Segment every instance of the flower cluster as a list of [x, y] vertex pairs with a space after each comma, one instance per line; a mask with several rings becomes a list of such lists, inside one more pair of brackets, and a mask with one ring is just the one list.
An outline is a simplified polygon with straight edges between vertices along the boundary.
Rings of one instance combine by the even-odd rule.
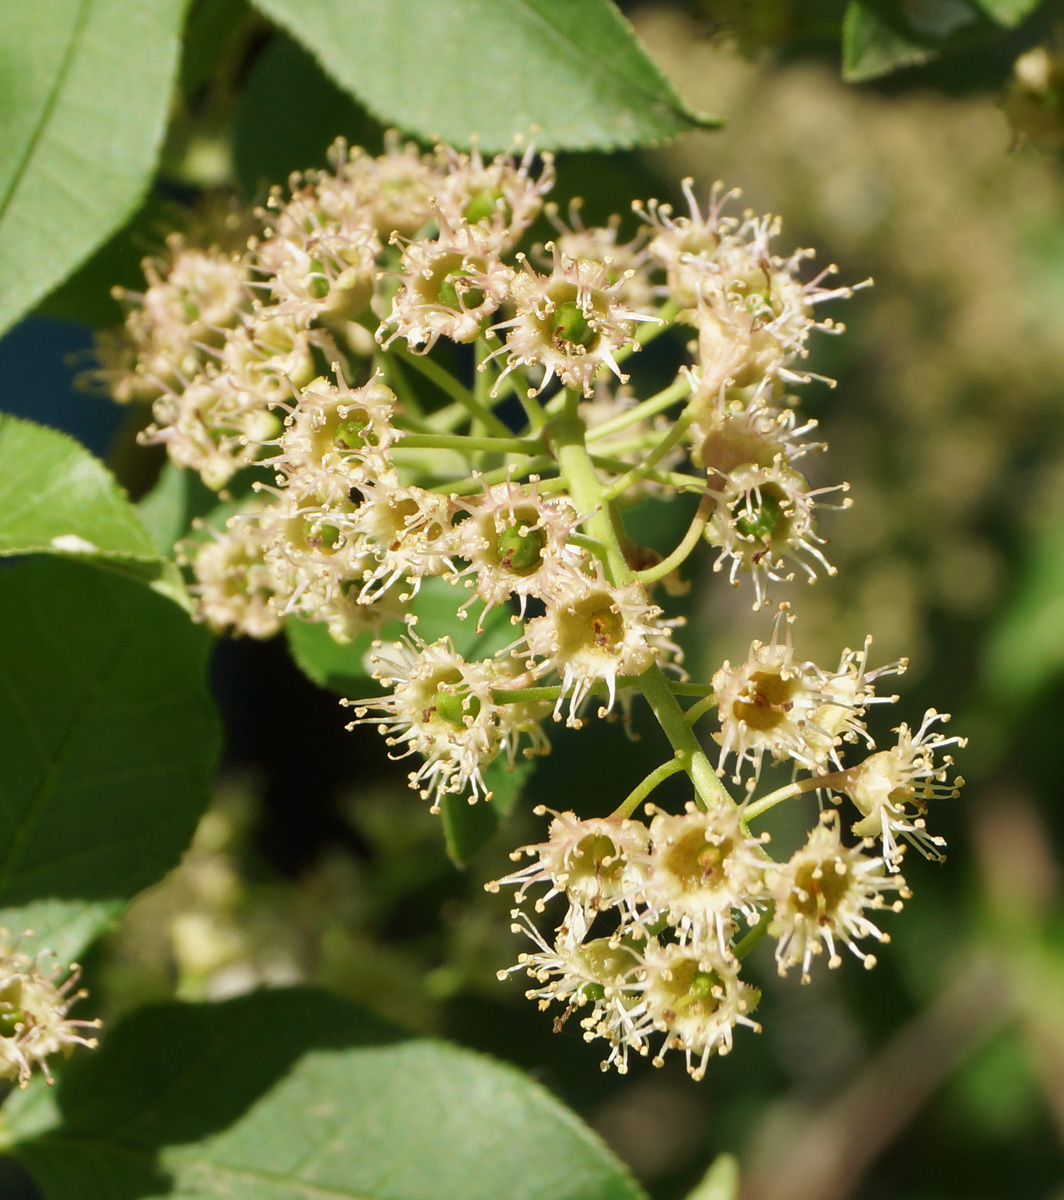
[[[775, 940], [780, 975], [797, 965], [807, 983], [813, 962], [827, 952], [828, 967], [838, 967], [843, 946], [870, 968], [877, 959], [859, 943], [890, 940], [878, 923], [882, 911], [898, 912], [911, 893], [898, 869], [906, 840], [929, 857], [940, 858], [943, 839], [926, 831], [927, 800], [956, 794], [960, 780], [947, 778], [952, 760], [942, 749], [961, 742], [931, 729], [943, 716], [930, 711], [915, 735], [903, 724], [894, 747], [877, 752], [863, 720], [868, 704], [898, 699], [873, 695], [875, 678], [903, 669], [903, 663], [868, 671], [867, 650], [845, 651], [837, 673], [796, 659], [788, 636], [781, 641], [779, 621], [770, 645], [754, 641], [748, 659], [734, 668], [726, 662], [714, 679], [722, 763], [734, 754], [739, 784], [743, 766], [751, 768], [745, 791], [754, 791], [765, 754], [809, 775], [744, 806], [726, 800], [689, 802], [681, 815], [648, 805], [649, 825], [625, 815], [632, 806], [624, 801], [613, 817], [582, 819], [572, 812], [554, 814], [547, 842], [521, 848], [511, 856], [535, 861], [489, 886], [516, 885], [519, 905], [535, 885], [547, 887], [534, 906], [539, 913], [558, 895], [567, 901], [557, 929], [549, 941], [519, 906], [513, 929], [530, 937], [536, 947], [501, 976], [524, 969], [536, 983], [526, 994], [545, 1007], [564, 1004], [559, 1026], [579, 1007], [585, 1039], [603, 1038], [609, 1046], [605, 1064], [626, 1072], [629, 1053], [648, 1054], [653, 1033], [664, 1034], [654, 1062], [669, 1048], [683, 1050], [690, 1073], [700, 1079], [711, 1054], [730, 1051], [736, 1024], [758, 1028], [750, 1017], [760, 993], [740, 978], [740, 963], [750, 945], [766, 933]], [[853, 802], [855, 845], [843, 843], [841, 809], [826, 806], [804, 843], [785, 863], [774, 860], [767, 849], [768, 834], [751, 835], [748, 822], [776, 804], [810, 790]], [[854, 743], [867, 753], [857, 764], [844, 768], [840, 756]]]
[[31, 957], [7, 942], [4, 934], [4, 943], [0, 947], [0, 1077], [17, 1082], [20, 1088], [28, 1087], [34, 1067], [39, 1067], [50, 1085], [53, 1081], [48, 1060], [56, 1055], [68, 1056], [76, 1045], [96, 1047], [96, 1039], [83, 1032], [100, 1027], [100, 1022], [72, 1019], [66, 1015], [74, 1003], [86, 995], [85, 990], [75, 990], [81, 970], [76, 965], [65, 971], [54, 961], [47, 967], [42, 968], [40, 955]]
[[[222, 493], [218, 508], [178, 544], [195, 613], [215, 630], [269, 638], [287, 621], [319, 622], [341, 644], [365, 636], [365, 669], [383, 693], [350, 699], [355, 724], [377, 725], [396, 758], [411, 759], [410, 783], [437, 810], [452, 798], [491, 802], [491, 769], [549, 751], [548, 720], [579, 729], [590, 715], [636, 717], [634, 698], [646, 696], [675, 754], [603, 819], [555, 812], [546, 841], [514, 853], [533, 860], [496, 884], [517, 886], [515, 925], [533, 944], [518, 963], [535, 981], [528, 995], [608, 1043], [607, 1065], [678, 1048], [696, 1077], [752, 1018], [760, 993], [739, 975], [745, 952], [763, 935], [775, 939], [779, 970], [838, 964], [842, 946], [871, 966], [867, 943], [887, 940], [878, 916], [910, 895], [899, 871], [905, 843], [939, 859], [943, 840], [927, 828], [928, 807], [959, 787], [936, 711], [880, 751], [865, 725], [879, 679], [904, 671], [904, 661], [870, 669], [868, 641], [829, 670], [795, 655], [789, 602], [781, 605], [771, 636], [700, 684], [687, 681], [666, 598], [685, 590], [684, 568], [700, 556], [763, 607], [797, 575], [833, 574], [818, 523], [825, 509], [847, 507], [846, 485], [812, 486], [807, 459], [823, 450], [790, 389], [822, 379], [805, 368], [813, 333], [842, 331], [820, 308], [853, 293], [805, 270], [811, 251], [777, 254], [778, 218], [732, 211], [736, 193], [714, 188], [704, 208], [684, 181], [685, 212], [655, 201], [635, 205], [636, 227], [585, 225], [577, 202], [564, 220], [549, 202], [553, 163], [529, 147], [493, 158], [440, 145], [427, 153], [390, 135], [379, 156], [337, 142], [328, 169], [296, 174], [253, 214], [227, 207], [168, 240], [164, 254], [145, 263], [145, 290], [124, 294], [125, 326], [100, 340], [101, 379], [120, 401], [149, 403], [153, 417], [143, 436]], [[778, 863], [749, 825], [770, 808], [816, 791], [822, 813], [795, 854]], [[637, 544], [626, 527], [625, 510], [651, 492], [658, 501], [696, 497], [686, 532], [672, 551]], [[669, 329], [674, 360], [667, 386], [648, 395], [629, 371], [637, 351]], [[684, 769], [695, 795], [680, 814], [643, 803], [662, 777]], [[789, 765], [793, 782], [759, 796], [765, 763]], [[561, 920], [548, 937], [533, 918], [557, 902]], [[424, 616], [446, 612], [448, 635], [427, 637]], [[715, 710], [710, 757], [694, 729]], [[519, 905], [540, 887], [531, 915]]]

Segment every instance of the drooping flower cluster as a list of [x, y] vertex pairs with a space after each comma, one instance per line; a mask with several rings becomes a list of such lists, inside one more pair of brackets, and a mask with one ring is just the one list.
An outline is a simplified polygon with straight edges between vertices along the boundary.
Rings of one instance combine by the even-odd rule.
[[68, 1018], [67, 1014], [71, 1006], [86, 995], [85, 990], [75, 990], [81, 971], [76, 965], [64, 971], [56, 961], [42, 968], [41, 955], [31, 956], [18, 950], [17, 943], [9, 945], [5, 931], [0, 946], [0, 1078], [16, 1081], [21, 1088], [27, 1087], [35, 1067], [39, 1068], [49, 1083], [54, 1083], [48, 1060], [57, 1056], [67, 1057], [76, 1045], [95, 1047], [97, 1042], [85, 1032], [99, 1027], [101, 1022]]
[[[579, 1007], [585, 1039], [603, 1038], [610, 1046], [604, 1063], [627, 1071], [628, 1053], [647, 1054], [653, 1032], [665, 1035], [654, 1060], [659, 1066], [664, 1049], [681, 1049], [693, 1076], [702, 1077], [710, 1054], [730, 1051], [735, 1025], [757, 1026], [750, 1015], [758, 1000], [758, 990], [740, 979], [740, 963], [750, 945], [766, 933], [775, 940], [779, 974], [799, 966], [803, 983], [826, 950], [828, 967], [840, 966], [843, 946], [870, 968], [877, 960], [860, 943], [890, 940], [878, 923], [883, 912], [898, 912], [911, 893], [899, 871], [903, 838], [929, 857], [940, 858], [943, 841], [926, 830], [927, 800], [958, 794], [959, 779], [949, 781], [950, 756], [934, 756], [959, 741], [931, 731], [941, 715], [930, 711], [915, 735], [902, 725], [894, 748], [877, 752], [863, 720], [868, 705], [898, 698], [874, 696], [874, 681], [905, 664], [867, 670], [868, 643], [858, 652], [846, 650], [835, 674], [796, 659], [782, 615], [769, 645], [754, 641], [748, 659], [734, 668], [726, 662], [714, 678], [721, 764], [735, 755], [736, 783], [748, 767], [747, 793], [756, 788], [764, 756], [790, 763], [807, 777], [740, 807], [722, 797], [688, 804], [683, 814], [671, 814], [648, 804], [649, 825], [620, 814], [632, 807], [623, 802], [615, 817], [581, 819], [571, 812], [554, 814], [547, 841], [513, 853], [535, 861], [489, 886], [516, 885], [519, 905], [534, 885], [546, 885], [535, 912], [559, 895], [567, 902], [554, 935], [549, 940], [518, 907], [514, 927], [535, 943], [505, 975], [524, 969], [536, 983], [527, 993], [545, 1008], [561, 1002], [563, 1023]], [[752, 836], [748, 822], [774, 804], [811, 790], [853, 801], [855, 845], [843, 843], [841, 809], [826, 807], [804, 843], [786, 862], [776, 862], [766, 848], [768, 835]], [[847, 746], [861, 744], [866, 757], [847, 769], [841, 762]]]
[[[878, 915], [909, 896], [898, 869], [905, 843], [940, 858], [942, 839], [926, 827], [929, 804], [957, 791], [937, 712], [878, 751], [864, 723], [880, 677], [903, 672], [904, 662], [869, 669], [869, 645], [845, 651], [834, 671], [800, 659], [792, 647], [789, 604], [742, 663], [724, 662], [704, 685], [687, 681], [666, 598], [685, 590], [684, 567], [708, 543], [705, 562], [737, 587], [749, 576], [755, 610], [796, 575], [832, 574], [818, 522], [824, 510], [847, 507], [846, 484], [815, 488], [805, 474], [817, 422], [799, 417], [789, 388], [823, 378], [805, 369], [812, 332], [842, 330], [817, 309], [854, 291], [802, 275], [811, 252], [775, 253], [779, 219], [729, 211], [736, 194], [715, 186], [704, 210], [685, 180], [685, 213], [655, 201], [635, 206], [638, 228], [585, 225], [576, 201], [564, 221], [545, 198], [554, 180], [550, 157], [422, 149], [389, 136], [380, 156], [336, 142], [327, 169], [296, 174], [251, 215], [228, 206], [169, 239], [164, 254], [145, 263], [145, 290], [124, 294], [125, 327], [101, 339], [99, 380], [121, 401], [152, 405], [144, 440], [164, 444], [175, 466], [197, 471], [222, 502], [178, 544], [195, 614], [215, 630], [269, 638], [290, 621], [319, 623], [340, 644], [365, 636], [364, 668], [384, 693], [350, 699], [355, 724], [377, 725], [396, 758], [411, 759], [410, 784], [437, 809], [454, 797], [491, 802], [493, 770], [550, 750], [544, 727], [551, 718], [577, 730], [593, 714], [643, 720], [632, 699], [644, 692], [677, 757], [635, 788], [610, 818], [556, 812], [546, 841], [521, 852], [534, 860], [500, 882], [564, 909], [550, 938], [518, 907], [514, 920], [533, 945], [521, 958], [541, 1007], [559, 1004], [558, 1028], [578, 1009], [585, 1036], [606, 1039], [608, 1063], [626, 1070], [629, 1055], [680, 1049], [697, 1077], [713, 1053], [730, 1050], [736, 1025], [753, 1026], [758, 990], [740, 978], [740, 960], [763, 934], [775, 938], [779, 971], [838, 963], [840, 946], [872, 965], [863, 943], [886, 940]], [[748, 824], [776, 804], [815, 790], [824, 811], [798, 852], [778, 863]], [[625, 524], [625, 509], [648, 495], [674, 501], [687, 492], [698, 501], [676, 549], [638, 545]], [[636, 351], [671, 328], [675, 359], [668, 385], [649, 396], [629, 369]], [[672, 768], [687, 770], [696, 798], [679, 814], [640, 804]], [[790, 765], [794, 782], [759, 797], [765, 763]], [[710, 757], [692, 731], [697, 720], [716, 709]], [[533, 242], [541, 214], [555, 234]], [[425, 632], [443, 614], [445, 634]]]

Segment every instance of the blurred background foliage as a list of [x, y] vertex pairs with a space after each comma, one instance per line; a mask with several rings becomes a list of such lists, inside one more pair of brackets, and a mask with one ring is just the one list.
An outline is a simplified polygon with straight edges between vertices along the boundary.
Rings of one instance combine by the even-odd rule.
[[[639, 35], [692, 110], [717, 114], [727, 125], [644, 152], [561, 154], [559, 200], [582, 194], [591, 221], [649, 195], [675, 199], [686, 174], [702, 197], [716, 178], [742, 187], [745, 204], [784, 215], [783, 249], [809, 244], [847, 280], [876, 279], [844, 312], [847, 334], [817, 343], [811, 367], [839, 380], [836, 390], [814, 384], [803, 398], [830, 445], [822, 482], [848, 478], [856, 506], [830, 523], [837, 577], [794, 592], [799, 652], [825, 662], [874, 631], [877, 662], [910, 655], [898, 720], [936, 703], [972, 741], [960, 762], [969, 787], [934, 815], [951, 853], [941, 868], [914, 857], [907, 872], [915, 894], [872, 975], [853, 962], [805, 987], [776, 977], [766, 945], [755, 954], [765, 1027], [693, 1085], [675, 1060], [660, 1072], [639, 1061], [627, 1079], [603, 1074], [573, 1026], [555, 1035], [516, 982], [494, 978], [516, 956], [505, 899], [484, 894], [483, 882], [505, 872], [507, 849], [540, 837], [534, 803], [608, 813], [627, 784], [661, 759], [649, 722], [646, 744], [602, 723], [558, 734], [502, 829], [460, 870], [449, 860], [440, 829], [373, 731], [346, 733], [335, 695], [305, 678], [282, 645], [220, 644], [213, 671], [229, 737], [216, 799], [181, 867], [135, 902], [117, 931], [91, 950], [86, 978], [107, 1020], [153, 998], [225, 998], [262, 985], [317, 981], [407, 1026], [492, 1052], [529, 1070], [596, 1127], [659, 1200], [686, 1195], [718, 1152], [738, 1155], [744, 1200], [934, 1200], [1064, 1196], [1064, 821], [1060, 714], [1064, 699], [1064, 416], [1064, 98], [1054, 75], [1064, 4], [1008, 0], [691, 0], [624, 6]], [[160, 178], [134, 222], [0, 344], [5, 407], [66, 428], [101, 450], [134, 493], [156, 472], [102, 402], [68, 395], [69, 375], [42, 376], [37, 365], [88, 345], [86, 327], [114, 319], [109, 284], [136, 285], [139, 258], [158, 242], [167, 214], [215, 186], [262, 198], [264, 185], [319, 162], [336, 134], [377, 147], [382, 128], [290, 38], [237, 0], [204, 0], [194, 6]], [[687, 601], [689, 668], [700, 678], [765, 630], [748, 603], [707, 572]], [[668, 547], [676, 536], [663, 506], [648, 500], [631, 521], [642, 540]], [[1042, 45], [1042, 74], [1014, 70], [1017, 58]], [[772, 833], [786, 843], [785, 811]]]

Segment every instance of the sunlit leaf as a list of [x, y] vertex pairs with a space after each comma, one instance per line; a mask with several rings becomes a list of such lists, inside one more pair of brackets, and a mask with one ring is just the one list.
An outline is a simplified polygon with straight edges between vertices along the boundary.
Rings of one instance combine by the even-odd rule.
[[714, 1161], [704, 1177], [692, 1192], [688, 1194], [686, 1200], [738, 1200], [740, 1181], [739, 1164], [732, 1154], [720, 1154]]
[[371, 0], [256, 0], [256, 5], [314, 53], [328, 72], [382, 121], [426, 138], [438, 135], [456, 145], [467, 145], [476, 133], [489, 151], [507, 149], [517, 134], [536, 133], [540, 147], [576, 149], [629, 147], [654, 143], [687, 130], [718, 123], [691, 111], [637, 40], [632, 29], [610, 0], [391, 0], [386, 4]]
[[[110, 1200], [132, 1200], [169, 1195], [195, 1200], [226, 1195], [231, 1200], [568, 1200], [638, 1200], [643, 1194], [596, 1136], [540, 1086], [510, 1067], [450, 1045], [429, 1041], [399, 1041], [379, 1020], [337, 998], [306, 989], [262, 992], [216, 1005], [163, 1005], [139, 1011], [108, 1034], [101, 1051], [72, 1059], [59, 1086], [58, 1105], [62, 1123], [15, 1148], [47, 1200], [85, 1200], [86, 1180], [96, 1180]], [[27, 1114], [41, 1125], [41, 1113], [30, 1106]]]
[[165, 131], [186, 0], [3, 0], [0, 45], [0, 255], [0, 331], [8, 326], [50, 291], [129, 218], [147, 188]]
[[41, 552], [136, 560], [151, 563], [160, 557], [155, 544], [112, 474], [78, 442], [61, 432], [0, 413], [0, 556]]

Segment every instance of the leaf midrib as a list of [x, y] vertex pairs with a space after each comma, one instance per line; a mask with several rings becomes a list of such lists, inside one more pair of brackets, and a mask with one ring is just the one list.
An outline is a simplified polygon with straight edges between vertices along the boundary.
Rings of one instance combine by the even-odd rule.
[[[626, 85], [623, 89], [637, 91], [647, 101], [656, 104], [664, 101], [676, 116], [693, 124], [693, 115], [666, 76], [658, 70], [656, 64], [646, 54], [645, 56], [665, 95], [648, 90], [642, 82], [633, 79], [627, 74], [615, 73], [614, 77]], [[533, 19], [548, 29], [557, 41], [564, 45], [570, 57], [581, 63], [586, 63], [586, 56], [569, 35], [560, 29], [527, 0], [511, 0], [512, 4], [527, 11]], [[593, 61], [601, 67], [599, 73], [608, 76], [612, 74], [597, 55]], [[621, 31], [631, 38], [639, 49], [638, 41], [630, 28]]]
[[0, 201], [0, 224], [11, 205], [34, 156], [38, 145], [50, 120], [71, 68], [94, 0], [80, 0], [77, 17], [52, 87], [35, 128], [27, 142], [24, 153], [13, 175], [6, 193]]

